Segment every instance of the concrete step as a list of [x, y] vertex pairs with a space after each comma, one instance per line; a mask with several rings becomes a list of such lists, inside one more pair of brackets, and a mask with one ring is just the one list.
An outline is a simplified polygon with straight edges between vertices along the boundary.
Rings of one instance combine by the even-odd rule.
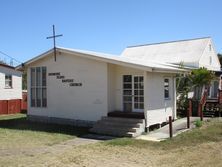
[[110, 136], [126, 137], [135, 137], [140, 135], [142, 133], [138, 133], [134, 128], [135, 132], [133, 132], [125, 130], [120, 130], [119, 128], [119, 130], [107, 128], [108, 129], [104, 128], [93, 128], [89, 131], [97, 134], [111, 135]]
[[90, 130], [90, 132], [107, 135], [122, 137], [135, 137], [140, 135], [145, 129], [145, 121], [142, 119], [123, 118], [111, 117], [102, 117], [102, 119], [98, 121], [97, 122]]
[[137, 137], [141, 135], [141, 133], [135, 133], [129, 132], [124, 136], [127, 137]]
[[118, 122], [121, 121], [123, 123], [143, 123], [144, 121], [144, 119], [140, 119], [126, 118], [112, 117], [102, 117], [102, 120], [109, 120]]
[[135, 132], [140, 128], [130, 127], [119, 127], [107, 125], [102, 125], [101, 127], [101, 124], [94, 124], [96, 125], [92, 127], [95, 129], [102, 129], [100, 128], [105, 129], [112, 131], [116, 131], [129, 132]]
[[102, 126], [102, 125], [106, 126], [121, 127], [126, 127], [131, 128], [135, 127], [136, 128], [141, 128], [139, 127], [143, 124], [141, 123], [134, 123], [120, 122], [108, 120], [107, 121], [101, 120], [100, 120], [96, 123], [98, 124]]
[[98, 134], [107, 135], [120, 137], [124, 136], [127, 132], [123, 132], [125, 133], [117, 131], [112, 131], [108, 129], [102, 128], [93, 128], [89, 130], [91, 131], [90, 132]]
[[118, 128], [120, 129], [109, 127], [93, 127], [91, 131], [93, 132], [94, 130], [95, 134], [97, 132], [107, 132], [121, 134], [126, 134], [128, 132], [133, 132], [133, 133], [137, 132], [138, 129], [134, 128], [128, 129], [124, 129]]

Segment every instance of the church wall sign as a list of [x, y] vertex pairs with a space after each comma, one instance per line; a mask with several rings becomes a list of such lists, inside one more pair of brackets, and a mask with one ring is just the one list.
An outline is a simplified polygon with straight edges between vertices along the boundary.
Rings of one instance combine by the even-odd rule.
[[48, 76], [52, 77], [56, 77], [55, 78], [62, 81], [62, 83], [68, 83], [70, 87], [82, 86], [82, 83], [80, 82], [75, 82], [75, 79], [66, 78], [63, 74], [62, 76], [60, 72], [54, 72], [52, 73], [48, 73]]

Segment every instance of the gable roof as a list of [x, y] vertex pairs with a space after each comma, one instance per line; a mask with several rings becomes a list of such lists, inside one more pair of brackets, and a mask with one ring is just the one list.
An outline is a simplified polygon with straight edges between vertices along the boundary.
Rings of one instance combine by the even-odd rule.
[[203, 37], [205, 38], [200, 38], [184, 40], [167, 42], [159, 43], [148, 44], [144, 45], [132, 46], [127, 47], [122, 53], [121, 55], [122, 57], [135, 58], [145, 60], [152, 60], [158, 62], [162, 62], [179, 65], [179, 64], [183, 63], [185, 66], [193, 68], [199, 68], [200, 66], [199, 62], [206, 48], [212, 41], [210, 37]]
[[16, 69], [16, 68], [7, 64], [0, 62], [0, 73], [4, 73], [7, 74], [5, 73], [9, 74], [16, 75], [21, 77], [22, 73], [21, 71], [17, 70]]
[[14, 69], [16, 68], [14, 67], [4, 63], [0, 62], [0, 66], [7, 68]]
[[[171, 64], [154, 62], [155, 61], [145, 61], [132, 58], [123, 57], [115, 55], [108, 54], [90, 51], [86, 51], [82, 50], [72, 49], [60, 47], [58, 47], [56, 48], [57, 52], [59, 52], [66, 53], [76, 55], [74, 56], [79, 56], [87, 58], [105, 62], [120, 65], [135, 68], [144, 70], [149, 71], [158, 72], [173, 73], [177, 73], [183, 71], [187, 71], [176, 66]], [[24, 63], [23, 64], [16, 67], [17, 69], [21, 69], [24, 66], [28, 66], [33, 63], [45, 57], [50, 55], [55, 50], [51, 49], [46, 52]]]

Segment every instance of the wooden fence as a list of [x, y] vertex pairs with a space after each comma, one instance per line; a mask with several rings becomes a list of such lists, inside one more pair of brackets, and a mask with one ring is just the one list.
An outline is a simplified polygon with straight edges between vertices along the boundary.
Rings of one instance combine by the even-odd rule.
[[25, 92], [23, 92], [22, 99], [18, 99], [6, 100], [0, 100], [0, 115], [5, 114], [11, 114], [20, 113], [22, 111], [27, 111], [27, 93]]

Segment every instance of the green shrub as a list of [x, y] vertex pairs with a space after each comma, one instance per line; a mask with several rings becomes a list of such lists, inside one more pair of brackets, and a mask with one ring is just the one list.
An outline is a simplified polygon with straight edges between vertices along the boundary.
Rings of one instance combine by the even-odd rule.
[[195, 123], [196, 127], [201, 127], [203, 123], [201, 120], [196, 120]]

